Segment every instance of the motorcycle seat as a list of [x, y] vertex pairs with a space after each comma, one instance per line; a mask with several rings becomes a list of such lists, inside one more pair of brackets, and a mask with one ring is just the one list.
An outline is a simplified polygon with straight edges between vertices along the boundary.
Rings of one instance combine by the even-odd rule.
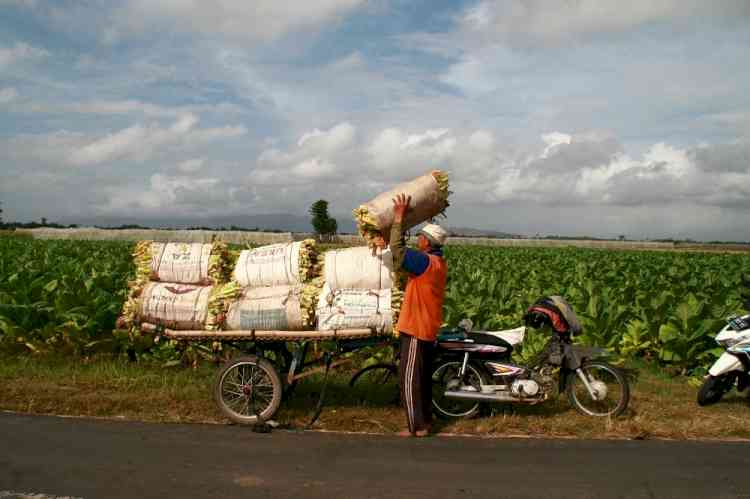
[[497, 336], [488, 334], [481, 332], [470, 332], [467, 336], [470, 341], [476, 344], [483, 345], [489, 345], [507, 348], [511, 348], [511, 346], [508, 342], [501, 338]]
[[481, 334], [488, 336], [492, 336], [500, 339], [512, 346], [522, 343], [525, 336], [526, 327], [522, 326], [517, 328], [513, 329], [494, 332], [486, 331]]

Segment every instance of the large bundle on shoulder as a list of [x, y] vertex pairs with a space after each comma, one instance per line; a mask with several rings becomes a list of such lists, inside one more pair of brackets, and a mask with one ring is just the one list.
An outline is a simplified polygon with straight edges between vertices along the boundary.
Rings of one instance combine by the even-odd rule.
[[[410, 208], [403, 222], [403, 230], [407, 230], [433, 218], [443, 213], [449, 205], [449, 179], [446, 172], [439, 170], [434, 170], [429, 173], [407, 182], [400, 184], [354, 210], [354, 217], [357, 222], [359, 231], [370, 247], [374, 247], [374, 242], [377, 237], [382, 237], [388, 242], [394, 218], [393, 200], [399, 193], [411, 197]], [[393, 322], [397, 323], [401, 305], [403, 301], [407, 279], [406, 273], [401, 269], [393, 269], [392, 278], [391, 297]]]
[[435, 170], [427, 174], [410, 181], [398, 185], [392, 189], [379, 195], [372, 200], [360, 206], [354, 210], [354, 216], [360, 233], [365, 239], [369, 246], [374, 246], [374, 239], [379, 236], [389, 239], [394, 218], [393, 201], [397, 194], [404, 194], [411, 197], [411, 207], [405, 218], [403, 225], [404, 230], [411, 228], [444, 212], [449, 205], [449, 181], [447, 173], [440, 170]]
[[123, 307], [123, 312], [118, 322], [118, 327], [131, 328], [142, 322], [147, 322], [175, 329], [200, 329], [215, 330], [220, 328], [223, 298], [231, 287], [228, 283], [231, 272], [231, 258], [226, 244], [222, 242], [205, 243], [161, 243], [150, 241], [141, 241], [136, 244], [133, 254], [136, 271], [136, 278], [129, 283], [128, 297]]
[[318, 302], [316, 311], [318, 330], [372, 328], [382, 333], [390, 333], [393, 329], [391, 306], [392, 268], [392, 256], [389, 250], [384, 251], [367, 247], [356, 247], [348, 249], [329, 251], [324, 254], [324, 284]]

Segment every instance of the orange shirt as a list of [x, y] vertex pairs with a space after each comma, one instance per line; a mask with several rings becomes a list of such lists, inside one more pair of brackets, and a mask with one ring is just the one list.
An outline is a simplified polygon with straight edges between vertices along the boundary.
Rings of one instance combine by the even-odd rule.
[[410, 275], [406, 287], [404, 300], [401, 309], [397, 327], [398, 331], [425, 341], [435, 341], [443, 319], [443, 307], [447, 275], [447, 266], [445, 260], [441, 257], [433, 255], [428, 255], [430, 261], [427, 270], [419, 276]]

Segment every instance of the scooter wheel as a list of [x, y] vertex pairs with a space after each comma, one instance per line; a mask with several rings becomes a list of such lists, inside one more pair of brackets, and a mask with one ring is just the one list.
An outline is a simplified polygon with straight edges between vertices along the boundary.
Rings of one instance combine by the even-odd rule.
[[710, 375], [706, 377], [698, 393], [697, 401], [700, 406], [705, 406], [717, 403], [730, 388], [732, 379], [726, 374], [718, 376], [712, 376]]

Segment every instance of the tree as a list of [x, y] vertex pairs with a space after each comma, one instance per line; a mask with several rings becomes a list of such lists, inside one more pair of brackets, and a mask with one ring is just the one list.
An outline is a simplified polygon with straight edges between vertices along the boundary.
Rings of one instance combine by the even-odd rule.
[[310, 208], [309, 212], [312, 217], [311, 222], [317, 237], [322, 241], [330, 241], [337, 232], [337, 221], [329, 216], [328, 209], [328, 202], [322, 199], [313, 203]]

